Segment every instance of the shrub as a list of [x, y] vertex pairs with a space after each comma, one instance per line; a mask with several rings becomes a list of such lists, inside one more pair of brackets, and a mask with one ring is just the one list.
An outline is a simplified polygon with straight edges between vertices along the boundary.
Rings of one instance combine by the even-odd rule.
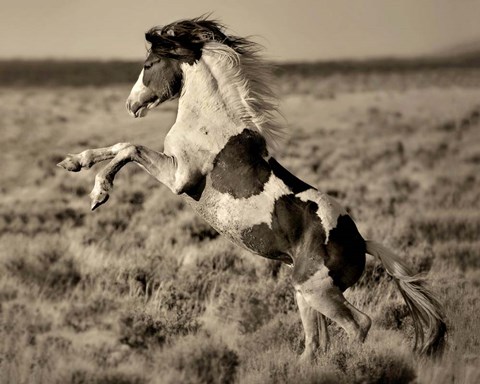
[[476, 241], [480, 230], [480, 217], [476, 211], [464, 212], [460, 215], [458, 211], [449, 211], [431, 212], [419, 218], [417, 217], [412, 218], [410, 224], [403, 235], [405, 239], [411, 242], [416, 242], [420, 239], [428, 241], [430, 243], [441, 240], [442, 241], [452, 240], [459, 241]]
[[24, 234], [30, 236], [41, 234], [52, 234], [57, 233], [67, 227], [79, 227], [83, 226], [85, 218], [85, 214], [67, 206], [65, 204], [59, 205], [57, 201], [46, 201], [41, 202], [27, 202], [20, 207], [14, 206], [2, 207], [0, 215], [0, 234]]
[[36, 248], [32, 249], [25, 247], [13, 251], [11, 256], [6, 261], [5, 266], [7, 270], [26, 284], [32, 284], [36, 286], [47, 296], [51, 298], [58, 298], [70, 292], [82, 279], [77, 263], [69, 253], [68, 249], [61, 241], [48, 241], [43, 243], [38, 240]]
[[383, 308], [378, 311], [381, 315], [380, 319], [375, 319], [377, 324], [387, 329], [399, 330], [404, 328], [406, 323], [411, 323], [410, 315], [407, 307], [405, 303], [395, 303], [387, 302], [382, 306]]
[[201, 384], [199, 383], [224, 384], [232, 383], [234, 382], [239, 361], [237, 354], [223, 343], [212, 339], [213, 338], [205, 334], [193, 336], [188, 336], [178, 341], [171, 349], [165, 350], [159, 358], [167, 371], [160, 382], [164, 383]]
[[468, 242], [461, 242], [454, 240], [452, 241], [444, 242], [437, 245], [434, 250], [434, 254], [438, 257], [448, 262], [450, 262], [458, 266], [463, 271], [472, 270], [476, 270], [480, 268], [480, 241]]
[[246, 361], [242, 364], [239, 382], [245, 384], [267, 384], [286, 383], [327, 384], [346, 383], [345, 378], [338, 372], [330, 366], [320, 366], [315, 362], [312, 364], [299, 362], [298, 358], [299, 356], [284, 348], [274, 344], [269, 350], [259, 354], [256, 350], [250, 350], [248, 356], [244, 357]]
[[416, 377], [412, 359], [395, 349], [385, 348], [382, 344], [376, 343], [372, 343], [360, 345], [356, 345], [349, 342], [334, 343], [329, 353], [323, 355], [319, 355], [316, 365], [323, 369], [334, 370], [340, 375], [338, 382], [346, 383], [391, 384], [402, 384], [412, 382]]
[[120, 319], [120, 342], [130, 346], [130, 347], [143, 349], [156, 346], [161, 346], [173, 338], [195, 332], [199, 329], [199, 324], [195, 318], [181, 314], [177, 315], [171, 311], [168, 317], [156, 318], [147, 313], [139, 311], [125, 313]]
[[245, 284], [240, 281], [225, 287], [221, 291], [215, 302], [216, 310], [219, 316], [235, 320], [241, 333], [249, 333], [254, 332], [265, 324], [278, 313], [286, 313], [297, 310], [296, 304], [293, 294], [293, 289], [288, 281], [284, 279], [277, 280], [279, 281], [266, 280], [260, 284]]
[[127, 373], [119, 371], [107, 370], [108, 371], [100, 370], [95, 371], [86, 369], [76, 369], [63, 377], [61, 382], [75, 384], [142, 384], [146, 382], [145, 378], [142, 375]]
[[191, 220], [193, 221], [188, 222], [183, 225], [183, 230], [186, 231], [189, 237], [199, 242], [215, 239], [219, 236], [219, 233], [203, 220], [196, 216]]
[[104, 296], [98, 296], [96, 297], [90, 297], [86, 303], [74, 303], [68, 308], [64, 316], [64, 324], [72, 328], [78, 332], [83, 332], [98, 324], [101, 317], [106, 311], [110, 311], [116, 308], [116, 303]]
[[353, 383], [390, 384], [404, 384], [412, 382], [416, 376], [414, 368], [402, 356], [396, 355], [394, 351], [372, 351], [366, 355], [363, 354], [359, 356], [357, 361], [348, 368], [347, 375], [353, 375]]
[[250, 350], [267, 350], [273, 346], [287, 346], [292, 351], [299, 354], [304, 350], [304, 333], [299, 314], [296, 312], [291, 312], [286, 315], [280, 314], [270, 321], [249, 335], [244, 336], [243, 343], [248, 354]]

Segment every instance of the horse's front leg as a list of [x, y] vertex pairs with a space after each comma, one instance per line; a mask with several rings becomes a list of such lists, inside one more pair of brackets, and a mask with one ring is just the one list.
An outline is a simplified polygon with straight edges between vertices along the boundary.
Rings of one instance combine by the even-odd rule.
[[[91, 210], [95, 209], [107, 201], [109, 197], [109, 193], [113, 186], [113, 182], [116, 175], [124, 165], [130, 162], [134, 162], [143, 167], [146, 171], [173, 191], [176, 192], [175, 184], [176, 162], [174, 158], [148, 148], [143, 146], [129, 144], [119, 150], [108, 165], [95, 176], [95, 184], [90, 195], [92, 201], [91, 206]], [[111, 157], [110, 153], [106, 152], [97, 152], [99, 161], [104, 160], [107, 155]]]
[[107, 166], [96, 175], [94, 188], [90, 194], [91, 200], [91, 209], [93, 210], [107, 201], [109, 196], [109, 192], [112, 188], [114, 179], [119, 170], [129, 162], [134, 162], [139, 165], [159, 181], [175, 192], [176, 160], [172, 157], [155, 151], [143, 146], [132, 145], [119, 152]]
[[101, 161], [108, 160], [113, 158], [122, 150], [133, 145], [129, 143], [119, 143], [112, 146], [108, 147], [92, 149], [88, 149], [77, 154], [68, 154], [64, 160], [56, 165], [72, 172], [77, 172], [83, 169], [88, 169], [92, 166]]

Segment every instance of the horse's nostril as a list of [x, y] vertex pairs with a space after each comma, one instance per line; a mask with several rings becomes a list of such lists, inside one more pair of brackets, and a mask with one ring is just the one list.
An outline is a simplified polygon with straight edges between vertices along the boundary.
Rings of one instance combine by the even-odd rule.
[[126, 104], [126, 108], [129, 114], [134, 117], [136, 112], [139, 108], [139, 104], [138, 103], [134, 103], [129, 99], [127, 99]]

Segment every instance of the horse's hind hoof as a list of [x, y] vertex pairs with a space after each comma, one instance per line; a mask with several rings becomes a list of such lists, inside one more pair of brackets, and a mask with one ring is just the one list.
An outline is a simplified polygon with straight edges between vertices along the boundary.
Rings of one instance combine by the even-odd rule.
[[71, 172], [76, 172], [81, 171], [82, 167], [79, 161], [75, 159], [74, 159], [72, 155], [68, 155], [64, 160], [57, 164], [57, 166]]

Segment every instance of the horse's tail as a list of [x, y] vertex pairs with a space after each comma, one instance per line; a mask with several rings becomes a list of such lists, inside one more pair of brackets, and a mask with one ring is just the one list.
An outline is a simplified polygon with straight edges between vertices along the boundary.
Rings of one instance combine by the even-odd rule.
[[367, 253], [376, 257], [380, 260], [389, 275], [392, 276], [400, 291], [405, 301], [413, 320], [415, 329], [415, 343], [414, 350], [422, 354], [433, 355], [440, 355], [443, 351], [447, 329], [444, 319], [442, 306], [432, 293], [425, 286], [425, 279], [420, 275], [414, 275], [406, 264], [399, 257], [386, 247], [374, 241], [366, 241], [366, 249]]

